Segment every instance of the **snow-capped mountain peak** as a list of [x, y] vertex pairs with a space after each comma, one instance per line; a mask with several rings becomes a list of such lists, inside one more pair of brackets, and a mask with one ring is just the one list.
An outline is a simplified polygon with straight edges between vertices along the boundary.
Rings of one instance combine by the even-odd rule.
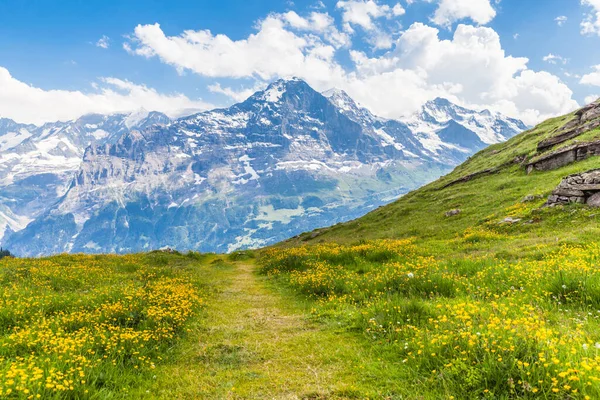
[[384, 122], [385, 118], [377, 117], [370, 112], [367, 108], [363, 107], [358, 103], [343, 90], [337, 88], [333, 88], [323, 92], [323, 95], [345, 115], [355, 121], [363, 123], [371, 123], [375, 121]]
[[408, 124], [415, 134], [430, 144], [430, 149], [433, 142], [439, 141], [434, 147], [438, 148], [443, 147], [444, 143], [436, 134], [441, 130], [447, 128], [448, 124], [453, 121], [470, 131], [475, 133], [482, 142], [489, 145], [504, 141], [513, 136], [517, 133], [527, 129], [526, 125], [521, 121], [504, 116], [499, 113], [493, 113], [488, 110], [478, 111], [468, 109], [455, 104], [445, 98], [437, 98], [424, 104], [419, 112], [403, 120]]
[[119, 252], [140, 251], [169, 246], [183, 250], [224, 251], [266, 245], [304, 231], [356, 217], [446, 172], [490, 141], [481, 139], [499, 140], [517, 133], [518, 123], [491, 113], [470, 111], [439, 98], [424, 106], [422, 112], [406, 122], [377, 117], [341, 90], [331, 90], [321, 94], [298, 78], [275, 81], [243, 102], [227, 108], [212, 110], [173, 120], [163, 114], [140, 109], [128, 114], [86, 115], [74, 121], [52, 123], [39, 127], [24, 125], [8, 120], [0, 120], [0, 188], [4, 195], [0, 200], [0, 243], [18, 255], [36, 255], [57, 252]]
[[345, 109], [358, 108], [358, 105], [344, 90], [336, 88], [332, 88], [321, 93], [341, 109]]
[[132, 128], [148, 117], [149, 113], [149, 111], [148, 111], [142, 107], [135, 111], [130, 113], [126, 118], [124, 122], [127, 128], [131, 129]]
[[257, 92], [251, 96], [248, 100], [257, 101], [262, 101], [270, 103], [277, 103], [281, 101], [285, 93], [300, 93], [307, 90], [312, 91], [314, 90], [302, 80], [295, 77], [287, 79], [279, 79], [268, 85], [266, 89]]

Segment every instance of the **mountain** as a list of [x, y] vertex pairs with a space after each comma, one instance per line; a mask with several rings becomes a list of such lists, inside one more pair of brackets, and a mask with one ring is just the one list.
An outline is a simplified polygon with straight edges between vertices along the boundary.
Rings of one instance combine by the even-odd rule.
[[493, 113], [488, 110], [478, 111], [470, 110], [451, 103], [448, 99], [438, 98], [426, 103], [420, 112], [403, 120], [415, 135], [425, 148], [449, 162], [459, 164], [466, 159], [465, 153], [472, 153], [489, 145], [503, 142], [528, 128], [522, 121], [506, 117], [498, 113]]
[[83, 155], [88, 146], [95, 143], [109, 143], [116, 140], [123, 134], [131, 129], [142, 129], [148, 126], [169, 121], [168, 117], [163, 114], [141, 110], [133, 114], [101, 115], [86, 115], [74, 121], [66, 122], [49, 123], [39, 127], [32, 125], [19, 124], [9, 119], [0, 119], [0, 237], [23, 229], [30, 222], [43, 213], [65, 193], [81, 164]]
[[0, 214], [6, 229], [1, 245], [20, 255], [36, 255], [60, 252], [131, 252], [165, 247], [223, 252], [275, 243], [305, 231], [358, 217], [447, 172], [482, 146], [504, 140], [525, 128], [522, 123], [495, 114], [470, 111], [439, 99], [427, 104], [419, 115], [406, 122], [379, 118], [357, 104], [344, 91], [332, 90], [321, 95], [300, 79], [278, 80], [239, 104], [172, 120], [159, 113], [140, 112], [108, 116], [90, 115], [71, 122], [49, 124], [39, 127], [21, 125], [5, 120], [0, 125], [0, 143], [7, 143], [0, 151]]

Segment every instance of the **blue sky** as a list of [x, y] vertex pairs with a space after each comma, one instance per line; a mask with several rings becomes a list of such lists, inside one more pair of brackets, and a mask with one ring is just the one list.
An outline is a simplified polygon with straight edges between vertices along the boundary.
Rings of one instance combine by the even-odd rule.
[[[424, 102], [439, 95], [468, 106], [491, 108], [533, 123], [548, 116], [564, 113], [600, 93], [600, 74], [593, 67], [600, 64], [600, 21], [600, 0], [447, 0], [247, 1], [237, 0], [205, 1], [43, 1], [1, 0], [0, 5], [0, 69], [0, 116], [36, 123], [56, 119], [70, 119], [87, 112], [115, 112], [140, 107], [159, 109], [175, 115], [180, 108], [199, 109], [228, 105], [277, 78], [298, 75], [320, 91], [332, 86], [340, 87], [376, 113], [388, 117], [403, 117], [415, 111]], [[199, 39], [185, 31], [207, 32]], [[252, 44], [246, 39], [258, 36]]]

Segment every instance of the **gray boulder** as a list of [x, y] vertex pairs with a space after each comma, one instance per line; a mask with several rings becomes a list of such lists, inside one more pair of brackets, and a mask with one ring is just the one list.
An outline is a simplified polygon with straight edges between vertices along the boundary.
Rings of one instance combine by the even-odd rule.
[[599, 192], [592, 195], [587, 199], [586, 204], [591, 207], [600, 207], [600, 192]]
[[454, 209], [446, 212], [445, 215], [446, 217], [450, 217], [455, 216], [461, 213], [461, 210], [459, 209]]

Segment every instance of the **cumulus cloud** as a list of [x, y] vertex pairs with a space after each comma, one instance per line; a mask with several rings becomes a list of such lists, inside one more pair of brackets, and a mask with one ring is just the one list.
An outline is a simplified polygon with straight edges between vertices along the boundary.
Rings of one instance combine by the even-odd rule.
[[259, 23], [259, 31], [245, 39], [235, 41], [222, 34], [213, 35], [209, 30], [185, 31], [180, 36], [166, 36], [158, 24], [137, 26], [133, 34], [133, 42], [124, 44], [125, 49], [131, 53], [148, 58], [158, 57], [165, 63], [173, 66], [181, 73], [186, 70], [208, 77], [257, 78], [264, 80], [270, 80], [282, 76], [312, 76], [324, 82], [331, 80], [342, 72], [333, 60], [336, 46], [329, 43], [312, 34], [298, 34], [289, 29], [287, 19], [280, 16], [270, 16]]
[[565, 65], [568, 63], [568, 59], [565, 58], [559, 55], [554, 55], [556, 54], [549, 53], [548, 55], [543, 57], [543, 61], [547, 62], [551, 64], [560, 64], [558, 63]]
[[596, 94], [591, 94], [593, 95], [586, 96], [584, 100], [585, 104], [589, 104], [593, 102], [594, 102], [600, 98], [600, 95]]
[[101, 79], [92, 92], [86, 93], [79, 91], [57, 90], [46, 90], [31, 86], [14, 78], [6, 68], [0, 67], [0, 117], [11, 118], [18, 122], [39, 124], [53, 121], [74, 119], [88, 113], [99, 113], [108, 114], [118, 112], [127, 112], [143, 107], [150, 110], [160, 111], [172, 116], [178, 116], [180, 111], [184, 109], [205, 109], [212, 106], [200, 100], [192, 100], [181, 94], [161, 94], [152, 88], [111, 77]]
[[400, 16], [405, 14], [406, 12], [405, 10], [400, 3], [395, 4], [392, 9], [392, 14], [395, 16]]
[[596, 86], [600, 86], [600, 65], [596, 65], [591, 68], [595, 71], [588, 74], [583, 75], [580, 80], [580, 83], [585, 85]]
[[587, 11], [584, 15], [584, 19], [581, 23], [581, 34], [586, 35], [600, 35], [600, 0], [581, 0], [581, 4], [586, 7], [587, 7]]
[[[353, 49], [349, 49], [351, 65], [338, 63], [336, 53], [341, 49], [333, 44], [317, 26], [311, 17], [305, 18], [290, 13], [283, 15], [271, 15], [258, 24], [258, 31], [245, 39], [234, 41], [224, 35], [215, 35], [208, 31], [186, 31], [177, 36], [166, 36], [159, 25], [140, 25], [135, 30], [131, 41], [127, 45], [130, 52], [148, 58], [157, 57], [181, 71], [188, 70], [203, 76], [218, 78], [253, 78], [260, 83], [280, 77], [299, 76], [320, 91], [335, 86], [343, 89], [377, 114], [393, 118], [402, 117], [416, 111], [425, 102], [439, 96], [448, 98], [465, 106], [493, 109], [524, 120], [529, 125], [545, 118], [570, 111], [579, 105], [572, 98], [573, 92], [556, 76], [544, 71], [533, 71], [528, 68], [528, 59], [506, 55], [497, 33], [489, 27], [458, 25], [451, 40], [440, 40], [438, 29], [421, 23], [415, 23], [403, 32], [397, 40], [389, 40], [388, 45], [393, 47], [386, 54], [374, 57]], [[240, 100], [249, 94], [249, 89], [224, 88], [215, 83], [209, 90]]]
[[446, 27], [450, 27], [455, 22], [465, 19], [470, 19], [476, 23], [481, 25], [485, 25], [494, 19], [496, 12], [490, 3], [490, 0], [439, 0], [439, 5], [431, 19], [435, 24]]
[[567, 22], [568, 18], [565, 16], [559, 16], [555, 18], [555, 21], [559, 27], [561, 27]]
[[[282, 15], [279, 17], [288, 24], [292, 28], [302, 31], [307, 31], [322, 34], [325, 40], [336, 47], [349, 46], [350, 44], [350, 36], [346, 33], [338, 30], [334, 23], [334, 19], [327, 13], [312, 12], [307, 18], [302, 17], [292, 10]], [[276, 19], [278, 17], [274, 15], [272, 17]]]
[[110, 45], [110, 39], [108, 36], [104, 35], [96, 42], [96, 46], [104, 49], [108, 49]]
[[[531, 124], [544, 118], [572, 110], [578, 105], [572, 98], [572, 91], [557, 77], [546, 72], [534, 72], [527, 68], [528, 59], [507, 56], [502, 48], [498, 34], [492, 28], [458, 25], [452, 40], [439, 40], [439, 30], [420, 23], [415, 23], [403, 33], [392, 52], [381, 58], [368, 58], [362, 53], [352, 53], [358, 70], [357, 79], [381, 83], [375, 88], [361, 94], [366, 97], [359, 100], [388, 116], [396, 116], [405, 108], [411, 108], [411, 100], [421, 104], [423, 98], [442, 96], [472, 107], [484, 107], [498, 110], [510, 115], [519, 116]], [[391, 88], [399, 77], [409, 78], [407, 86], [411, 92], [405, 96], [391, 95]], [[396, 87], [402, 93], [409, 91]], [[352, 87], [347, 91], [352, 94]], [[407, 75], [408, 70], [413, 74]]]
[[393, 8], [386, 4], [380, 5], [376, 2], [372, 0], [350, 0], [346, 1], [338, 1], [336, 7], [342, 10], [342, 18], [344, 23], [346, 24], [347, 30], [351, 30], [350, 25], [356, 25], [361, 27], [366, 30], [373, 30], [377, 28], [373, 20], [383, 17], [390, 18], [388, 17], [402, 15], [406, 12], [403, 7], [398, 3]]
[[355, 33], [354, 27], [361, 27], [366, 33], [366, 40], [374, 50], [391, 48], [393, 44], [392, 35], [378, 24], [376, 20], [382, 18], [389, 19], [406, 14], [406, 11], [399, 2], [392, 7], [386, 4], [379, 4], [372, 0], [350, 0], [348, 1], [338, 1], [335, 7], [342, 11], [342, 20], [344, 24], [344, 31], [351, 35]]

